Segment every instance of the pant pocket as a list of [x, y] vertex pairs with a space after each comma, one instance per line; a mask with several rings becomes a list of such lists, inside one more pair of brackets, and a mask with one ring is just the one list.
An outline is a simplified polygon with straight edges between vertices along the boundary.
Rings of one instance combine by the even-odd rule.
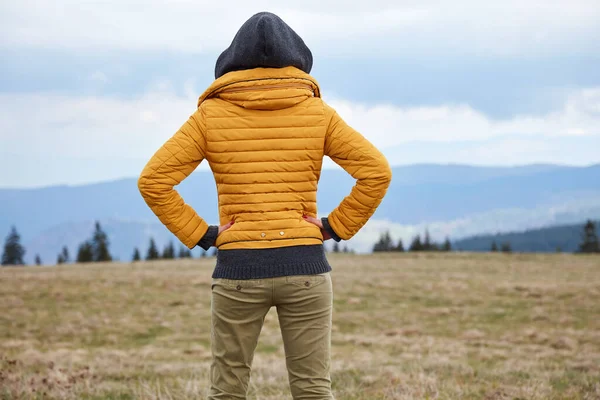
[[[246, 289], [250, 289], [264, 286], [265, 281], [261, 279], [240, 280], [232, 279], [218, 279], [217, 284], [221, 286], [225, 289], [230, 290], [240, 291]], [[213, 279], [213, 281], [213, 287], [215, 284]]]
[[316, 275], [300, 275], [290, 276], [286, 277], [286, 283], [289, 284], [294, 285], [301, 288], [309, 289], [313, 287], [317, 286], [326, 282], [328, 278], [328, 274], [320, 274]]

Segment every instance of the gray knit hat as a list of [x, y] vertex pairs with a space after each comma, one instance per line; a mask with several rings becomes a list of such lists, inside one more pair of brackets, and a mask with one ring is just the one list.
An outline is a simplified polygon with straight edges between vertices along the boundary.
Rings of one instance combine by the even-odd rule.
[[299, 35], [278, 16], [268, 12], [261, 12], [253, 16], [244, 23], [235, 36], [231, 44], [218, 58], [215, 69], [215, 79], [231, 71], [243, 70], [261, 67], [279, 68], [293, 66], [307, 73], [311, 71], [313, 60], [311, 52]]

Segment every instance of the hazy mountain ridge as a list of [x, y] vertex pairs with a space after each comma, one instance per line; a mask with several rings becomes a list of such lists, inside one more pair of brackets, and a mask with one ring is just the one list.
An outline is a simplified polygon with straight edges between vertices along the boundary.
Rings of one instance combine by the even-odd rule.
[[[554, 226], [543, 228], [526, 230], [522, 232], [510, 232], [491, 235], [477, 235], [454, 242], [454, 247], [463, 251], [490, 251], [492, 243], [496, 243], [498, 250], [502, 244], [506, 243], [510, 244], [512, 251], [519, 252], [575, 252], [579, 250], [579, 246], [582, 241], [583, 228], [585, 221], [575, 224]], [[600, 221], [595, 221], [597, 229], [600, 223]]]
[[[537, 165], [509, 168], [477, 167], [458, 165], [428, 165], [393, 167], [393, 180], [387, 195], [370, 224], [350, 244], [360, 251], [366, 251], [382, 229], [390, 229], [405, 240], [412, 234], [428, 227], [436, 237], [448, 236], [455, 239], [479, 233], [493, 233], [510, 230], [519, 230], [562, 223], [578, 222], [586, 218], [600, 218], [600, 164], [588, 167], [570, 167], [551, 165]], [[173, 236], [161, 225], [145, 204], [137, 189], [136, 178], [79, 186], [58, 186], [36, 189], [0, 189], [0, 233], [8, 231], [11, 224], [16, 225], [28, 250], [27, 259], [31, 260], [35, 253], [40, 253], [44, 259], [54, 258], [62, 245], [69, 245], [69, 249], [89, 237], [94, 219], [106, 224], [113, 245], [113, 251], [120, 259], [129, 259], [134, 246], [140, 246], [143, 254], [150, 235], [156, 236], [161, 246]], [[216, 223], [218, 214], [215, 183], [210, 170], [197, 170], [177, 188], [181, 194], [209, 223]], [[319, 184], [318, 201], [320, 214], [326, 215], [348, 194], [354, 182], [343, 170], [324, 170]]]

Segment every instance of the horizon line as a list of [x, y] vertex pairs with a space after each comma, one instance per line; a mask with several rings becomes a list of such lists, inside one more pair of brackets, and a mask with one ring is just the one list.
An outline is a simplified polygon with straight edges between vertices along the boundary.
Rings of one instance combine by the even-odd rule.
[[[402, 168], [427, 167], [460, 167], [486, 169], [513, 169], [535, 167], [577, 168], [582, 169], [600, 166], [600, 161], [586, 165], [580, 165], [553, 163], [536, 162], [529, 164], [501, 165], [486, 165], [454, 163], [419, 163], [409, 164], [391, 165], [391, 169]], [[73, 184], [67, 183], [56, 183], [38, 186], [10, 186], [4, 187], [0, 186], [0, 191], [17, 190], [39, 190], [64, 187], [73, 188], [113, 183], [122, 181], [138, 179], [134, 176], [124, 176], [124, 177], [99, 181], [93, 181], [82, 183], [77, 183]], [[338, 169], [339, 167], [324, 166], [321, 171]], [[198, 169], [191, 174], [198, 172], [211, 172], [211, 169]]]

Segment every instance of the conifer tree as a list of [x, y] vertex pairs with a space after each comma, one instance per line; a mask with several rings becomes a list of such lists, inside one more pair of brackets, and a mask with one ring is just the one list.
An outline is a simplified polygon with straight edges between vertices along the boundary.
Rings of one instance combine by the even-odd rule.
[[192, 258], [191, 250], [183, 246], [181, 246], [179, 252], [179, 258]]
[[174, 259], [175, 257], [175, 253], [174, 246], [172, 242], [169, 242], [165, 247], [163, 251], [162, 258], [165, 259]]
[[382, 234], [381, 235], [379, 240], [375, 245], [373, 249], [373, 252], [387, 252], [392, 251], [394, 246], [393, 245], [392, 239], [389, 231], [387, 231]]
[[449, 238], [446, 238], [442, 246], [442, 251], [447, 252], [448, 252], [452, 251], [452, 247]]
[[92, 248], [93, 246], [94, 261], [99, 262], [103, 262], [112, 261], [112, 257], [109, 251], [109, 240], [107, 234], [102, 230], [99, 222], [95, 222], [95, 230], [91, 242]]
[[395, 247], [394, 250], [397, 252], [404, 252], [405, 250], [402, 239], [399, 239], [398, 243]]
[[3, 251], [1, 262], [2, 266], [15, 265], [24, 265], [24, 259], [25, 251], [24, 247], [20, 244], [21, 239], [14, 225], [6, 238]]
[[492, 252], [496, 252], [498, 251], [498, 247], [496, 241], [493, 241], [491, 247], [490, 251]]
[[409, 247], [409, 251], [413, 252], [416, 251], [423, 251], [424, 249], [422, 242], [421, 244], [421, 239], [419, 234], [417, 234], [413, 239]]
[[333, 247], [333, 253], [340, 253], [340, 249], [339, 244], [338, 242], [334, 242]]
[[38, 254], [36, 254], [35, 259], [35, 264], [38, 266], [42, 265], [42, 261], [40, 255]]
[[579, 247], [579, 252], [584, 253], [600, 253], [600, 244], [599, 242], [595, 224], [592, 220], [588, 220], [583, 228], [582, 238], [582, 242]]
[[159, 252], [157, 248], [156, 244], [153, 238], [152, 239], [151, 237], [149, 246], [146, 257], [146, 260], [155, 260], [160, 258]]
[[429, 251], [433, 250], [433, 246], [430, 235], [428, 230], [425, 231], [425, 232], [423, 244], [422, 246], [424, 251]]
[[86, 263], [93, 262], [94, 260], [94, 248], [91, 242], [90, 241], [86, 241], [79, 246], [77, 256], [77, 263]]
[[135, 262], [140, 261], [141, 259], [140, 253], [138, 248], [136, 247], [134, 250], [133, 256], [132, 257], [132, 261]]
[[63, 263], [69, 263], [70, 261], [70, 257], [69, 252], [67, 246], [63, 246], [61, 253]]

